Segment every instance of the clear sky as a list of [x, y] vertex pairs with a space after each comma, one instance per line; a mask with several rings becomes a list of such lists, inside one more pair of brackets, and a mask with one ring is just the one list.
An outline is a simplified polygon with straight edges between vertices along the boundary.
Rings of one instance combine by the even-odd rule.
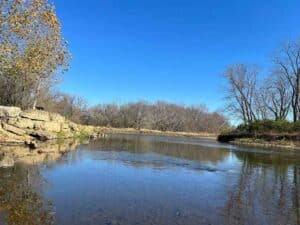
[[222, 108], [222, 80], [220, 76], [228, 64], [237, 63], [246, 63], [257, 64], [266, 66], [273, 52], [283, 40], [294, 38], [300, 35], [300, 0], [156, 0], [87, 0], [83, 1], [67, 0], [54, 0], [57, 12], [63, 26], [63, 32], [70, 45], [70, 50], [73, 56], [70, 69], [63, 77], [63, 81], [58, 87], [64, 91], [85, 97], [91, 104], [113, 102], [122, 103], [141, 99], [150, 101], [163, 100], [179, 103], [192, 104], [206, 103], [211, 110]]

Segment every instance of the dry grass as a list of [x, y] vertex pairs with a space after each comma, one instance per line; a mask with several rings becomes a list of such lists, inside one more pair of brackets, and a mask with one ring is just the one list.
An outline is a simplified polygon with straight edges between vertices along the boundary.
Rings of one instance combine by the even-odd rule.
[[99, 127], [99, 130], [104, 133], [110, 133], [129, 134], [146, 134], [164, 136], [183, 137], [205, 138], [217, 139], [217, 134], [210, 133], [206, 133], [202, 132], [203, 133], [182, 132], [163, 131], [146, 129], [140, 129], [140, 130], [132, 128], [115, 128], [103, 127]]
[[283, 140], [271, 141], [267, 141], [262, 139], [250, 138], [242, 138], [231, 142], [231, 143], [239, 145], [244, 145], [256, 147], [276, 148], [289, 149], [300, 150], [300, 148], [299, 143], [293, 141]]

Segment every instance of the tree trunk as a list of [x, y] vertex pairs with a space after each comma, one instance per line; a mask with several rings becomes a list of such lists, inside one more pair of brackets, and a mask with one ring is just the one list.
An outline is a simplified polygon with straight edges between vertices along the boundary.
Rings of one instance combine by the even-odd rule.
[[298, 68], [297, 73], [296, 84], [295, 103], [295, 107], [296, 115], [294, 115], [294, 120], [296, 117], [296, 121], [293, 122], [297, 122], [300, 118], [298, 117], [300, 116], [299, 113], [299, 102], [300, 86], [300, 68]]
[[33, 106], [33, 110], [35, 110], [37, 105], [38, 98], [40, 93], [41, 85], [41, 78], [39, 78], [37, 87], [34, 98]]

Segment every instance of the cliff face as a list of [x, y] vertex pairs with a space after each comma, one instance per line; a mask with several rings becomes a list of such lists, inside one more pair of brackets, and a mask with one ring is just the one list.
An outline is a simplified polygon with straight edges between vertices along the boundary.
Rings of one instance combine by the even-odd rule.
[[44, 111], [36, 110], [28, 110], [22, 111], [19, 107], [14, 107], [0, 106], [0, 142], [9, 143], [29, 143], [36, 140], [39, 141], [44, 141], [49, 140], [76, 137], [84, 135], [89, 136], [89, 135], [94, 136], [97, 132], [95, 127], [89, 126], [85, 126], [76, 124], [68, 120], [64, 117], [58, 114]]

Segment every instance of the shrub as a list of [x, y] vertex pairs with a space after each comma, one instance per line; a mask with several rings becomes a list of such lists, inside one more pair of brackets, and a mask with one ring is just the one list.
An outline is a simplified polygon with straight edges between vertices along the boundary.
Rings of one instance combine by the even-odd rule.
[[278, 121], [273, 121], [274, 126], [273, 129], [278, 132], [285, 132], [289, 133], [294, 131], [293, 124], [294, 126], [294, 124], [286, 120], [276, 120]]
[[300, 121], [293, 123], [292, 130], [295, 132], [300, 132]]
[[259, 120], [248, 124], [243, 124], [238, 126], [237, 129], [238, 132], [260, 133], [273, 132], [284, 133], [299, 132], [300, 130], [300, 122], [295, 123], [287, 121], [288, 120], [275, 120], [277, 121], [269, 120]]

